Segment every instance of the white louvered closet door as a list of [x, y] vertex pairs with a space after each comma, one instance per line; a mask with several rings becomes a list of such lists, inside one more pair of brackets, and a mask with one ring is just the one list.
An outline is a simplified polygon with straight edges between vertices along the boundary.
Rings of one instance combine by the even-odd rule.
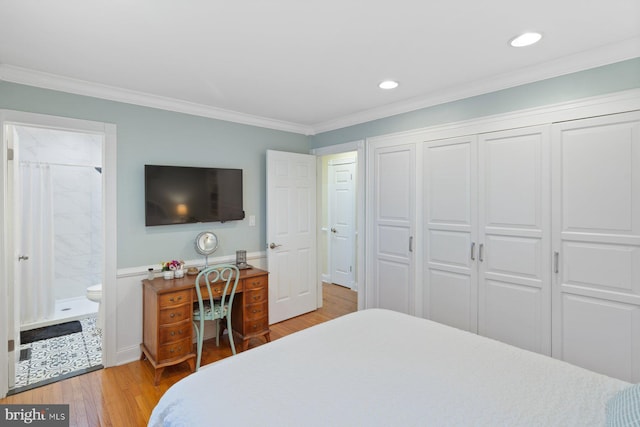
[[553, 328], [553, 356], [586, 368], [631, 382], [640, 382], [640, 111], [562, 123], [553, 126], [553, 249], [554, 253]]

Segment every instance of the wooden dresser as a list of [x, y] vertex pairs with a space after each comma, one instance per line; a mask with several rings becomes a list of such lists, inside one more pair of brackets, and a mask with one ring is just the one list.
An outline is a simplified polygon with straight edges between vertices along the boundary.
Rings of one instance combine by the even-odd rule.
[[[192, 371], [195, 370], [195, 350], [192, 320], [194, 301], [197, 305], [195, 275], [177, 279], [166, 280], [162, 277], [151, 280], [143, 280], [143, 341], [141, 345], [141, 359], [147, 358], [155, 369], [154, 385], [157, 385], [165, 367], [184, 362], [188, 363]], [[254, 268], [241, 271], [232, 309], [232, 326], [237, 350], [246, 350], [250, 339], [263, 336], [270, 342], [270, 334], [268, 318], [268, 272]], [[205, 287], [202, 295], [206, 295]], [[216, 292], [215, 287], [211, 292]], [[227, 323], [221, 322], [221, 326]]]

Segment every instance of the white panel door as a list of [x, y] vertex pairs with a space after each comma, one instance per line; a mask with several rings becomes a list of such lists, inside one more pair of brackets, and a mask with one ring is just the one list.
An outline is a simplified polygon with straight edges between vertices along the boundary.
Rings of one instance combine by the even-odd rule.
[[551, 355], [551, 346], [550, 199], [550, 162], [549, 125], [479, 135], [479, 142], [479, 284], [478, 333], [528, 350]]
[[477, 332], [477, 260], [476, 256], [477, 234], [477, 136], [470, 136], [424, 143], [423, 157], [423, 207], [425, 215], [425, 222], [423, 239], [425, 243], [423, 269], [422, 309], [424, 317], [442, 323], [472, 332]]
[[331, 279], [333, 283], [348, 287], [353, 289], [355, 284], [355, 201], [355, 172], [356, 164], [354, 159], [332, 160], [328, 166], [329, 183], [328, 187], [329, 199], [330, 251]]
[[633, 112], [557, 124], [553, 128], [553, 163], [552, 167], [554, 272], [553, 305], [553, 356], [598, 372], [632, 382], [640, 382], [640, 112]]
[[415, 217], [415, 174], [416, 152], [415, 143], [388, 147], [373, 147], [370, 153], [369, 164], [372, 169], [368, 175], [371, 199], [369, 201], [369, 213], [372, 217], [368, 239], [371, 243], [367, 246], [371, 249], [367, 270], [367, 306], [385, 308], [410, 314], [414, 314], [413, 237]]
[[269, 247], [267, 251], [269, 277], [269, 322], [274, 323], [317, 309], [316, 238], [316, 157], [309, 155], [267, 150], [267, 243]]

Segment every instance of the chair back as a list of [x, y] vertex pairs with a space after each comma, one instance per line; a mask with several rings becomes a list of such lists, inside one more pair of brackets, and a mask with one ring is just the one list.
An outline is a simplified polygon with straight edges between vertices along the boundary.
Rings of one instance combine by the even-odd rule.
[[204, 268], [197, 276], [195, 285], [202, 320], [204, 317], [202, 287], [206, 285], [207, 292], [210, 305], [213, 311], [214, 304], [214, 300], [220, 300], [221, 314], [228, 300], [228, 309], [230, 313], [239, 279], [240, 272], [237, 266], [232, 264], [219, 264]]

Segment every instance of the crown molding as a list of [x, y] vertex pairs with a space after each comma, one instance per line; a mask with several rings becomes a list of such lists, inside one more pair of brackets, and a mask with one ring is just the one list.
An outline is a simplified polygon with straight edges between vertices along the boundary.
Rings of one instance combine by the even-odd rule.
[[305, 125], [242, 113], [234, 111], [146, 93], [96, 83], [28, 69], [7, 64], [0, 64], [0, 79], [9, 82], [103, 99], [198, 116], [300, 134], [309, 135], [313, 134], [313, 128]]
[[543, 80], [635, 58], [640, 57], [640, 36], [622, 42], [609, 45], [532, 66], [454, 87], [450, 87], [419, 97], [367, 110], [332, 120], [315, 124], [312, 127], [315, 134], [326, 132], [421, 109], [476, 96]]
[[640, 36], [625, 41], [582, 52], [511, 72], [453, 87], [444, 88], [426, 95], [341, 117], [336, 119], [309, 125], [278, 120], [166, 97], [109, 86], [28, 69], [7, 64], [0, 64], [0, 80], [80, 95], [205, 117], [237, 123], [306, 135], [313, 135], [334, 130], [463, 99], [606, 65], [634, 58], [640, 57]]

